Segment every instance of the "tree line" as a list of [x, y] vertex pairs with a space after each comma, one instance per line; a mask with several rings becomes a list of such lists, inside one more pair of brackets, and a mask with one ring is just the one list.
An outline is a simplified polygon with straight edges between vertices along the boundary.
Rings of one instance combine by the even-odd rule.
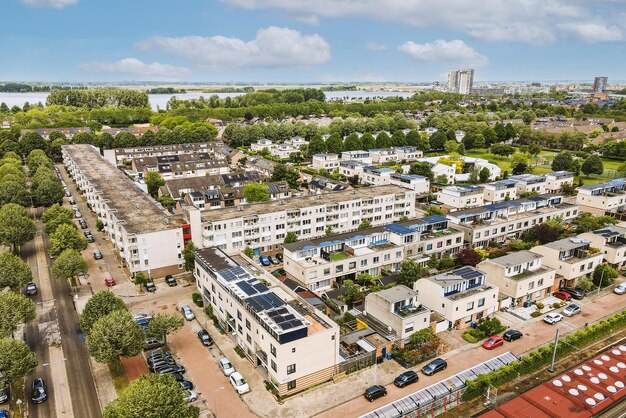
[[55, 105], [77, 107], [92, 109], [102, 108], [107, 106], [120, 107], [127, 107], [132, 108], [134, 107], [149, 108], [149, 101], [147, 93], [142, 91], [126, 89], [90, 89], [88, 90], [56, 90], [51, 92], [48, 96], [46, 102], [48, 106]]

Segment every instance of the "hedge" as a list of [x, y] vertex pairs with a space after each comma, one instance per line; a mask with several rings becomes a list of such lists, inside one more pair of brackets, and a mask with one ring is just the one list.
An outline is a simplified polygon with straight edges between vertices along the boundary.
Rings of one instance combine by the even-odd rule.
[[[479, 375], [476, 379], [466, 381], [466, 389], [462, 397], [464, 402], [481, 396], [489, 385], [498, 386], [509, 382], [522, 375], [534, 372], [551, 362], [554, 343], [550, 343], [534, 351], [514, 362], [489, 373]], [[557, 348], [556, 358], [559, 359], [587, 345], [626, 327], [626, 310], [625, 310], [595, 324], [578, 330], [562, 339]]]

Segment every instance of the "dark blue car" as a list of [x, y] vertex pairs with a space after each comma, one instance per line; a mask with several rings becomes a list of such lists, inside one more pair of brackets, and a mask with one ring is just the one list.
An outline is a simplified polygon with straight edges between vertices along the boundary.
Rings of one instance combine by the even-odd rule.
[[263, 266], [270, 266], [271, 262], [269, 258], [266, 256], [262, 255], [261, 257], [260, 255], [260, 261]]
[[444, 370], [447, 366], [447, 362], [440, 358], [436, 358], [438, 359], [433, 360], [422, 368], [422, 371], [425, 375], [430, 376], [440, 371]]

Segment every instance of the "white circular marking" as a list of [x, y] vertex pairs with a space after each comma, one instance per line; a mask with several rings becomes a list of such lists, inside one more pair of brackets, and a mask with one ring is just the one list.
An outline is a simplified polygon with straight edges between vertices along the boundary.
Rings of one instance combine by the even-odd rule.
[[624, 345], [620, 345], [619, 348], [619, 350], [624, 351], [626, 351], [626, 346]]
[[597, 405], [596, 404], [596, 401], [592, 398], [587, 398], [585, 401], [588, 405], [593, 406]]
[[605, 399], [604, 395], [600, 393], [596, 393], [594, 396], [595, 398], [599, 400], [603, 400]]
[[612, 385], [607, 387], [607, 390], [612, 393], [616, 393], [617, 391], [617, 389], [613, 386]]
[[610, 371], [614, 373], [618, 373], [619, 372], [619, 368], [615, 366], [611, 366], [609, 369]]
[[564, 386], [563, 385], [563, 383], [559, 380], [557, 379], [552, 382], [555, 386], [560, 387]]
[[609, 377], [604, 373], [599, 373], [598, 376], [600, 379], [605, 380]]
[[576, 387], [581, 391], [586, 391], [587, 389], [588, 388], [584, 385], [580, 384]]
[[594, 359], [593, 362], [598, 365], [602, 365], [603, 363], [603, 362], [597, 359]]
[[583, 375], [583, 371], [579, 369], [575, 369], [574, 372], [577, 375], [581, 376]]
[[591, 368], [589, 366], [585, 365], [582, 366], [583, 370], [587, 371], [591, 371]]
[[577, 389], [571, 388], [568, 392], [572, 395], [577, 396], [579, 395], [579, 391]]
[[621, 351], [617, 349], [613, 349], [612, 352], [613, 354], [617, 355], [621, 355]]
[[567, 375], [563, 375], [562, 378], [563, 381], [567, 382], [571, 382], [572, 379]]
[[601, 359], [605, 361], [609, 361], [610, 359], [610, 357], [605, 354], [606, 355], [602, 355], [601, 358]]
[[621, 381], [617, 381], [613, 384], [616, 386], [621, 389], [625, 387], [624, 383]]
[[617, 363], [617, 368], [618, 366], [621, 370], [622, 369], [626, 368], [626, 364], [622, 362], [618, 362], [620, 363]]
[[600, 381], [597, 377], [594, 377], [590, 378], [590, 381], [595, 384], [599, 384], [600, 382]]

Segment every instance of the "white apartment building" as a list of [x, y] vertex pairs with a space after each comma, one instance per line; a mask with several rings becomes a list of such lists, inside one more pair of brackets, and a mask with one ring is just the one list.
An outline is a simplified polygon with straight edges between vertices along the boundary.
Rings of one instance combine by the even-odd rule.
[[330, 172], [338, 170], [340, 161], [338, 155], [333, 153], [327, 154], [316, 154], [312, 156], [312, 161], [311, 168], [318, 170], [326, 170]]
[[277, 144], [273, 146], [270, 150], [270, 155], [283, 159], [291, 158], [290, 157], [291, 154], [300, 150], [287, 143], [283, 143], [281, 144]]
[[367, 164], [372, 164], [372, 158], [368, 151], [358, 150], [353, 151], [345, 151], [341, 153], [341, 160], [346, 161], [358, 161]]
[[370, 165], [363, 167], [363, 172], [359, 178], [360, 183], [364, 184], [368, 184], [376, 186], [379, 185], [387, 185], [391, 183], [391, 175], [397, 173], [393, 169], [385, 167], [379, 168]]
[[523, 174], [519, 175], [509, 176], [507, 180], [515, 182], [517, 192], [518, 196], [528, 192], [535, 192], [539, 194], [543, 194], [547, 193], [546, 188], [547, 184], [545, 176], [542, 176], [530, 174]]
[[474, 69], [465, 69], [459, 71], [458, 80], [458, 92], [461, 94], [469, 94], [472, 92], [474, 73]]
[[241, 266], [219, 249], [213, 247], [195, 251], [195, 264], [194, 275], [198, 291], [202, 294], [205, 304], [211, 306], [214, 314], [225, 331], [244, 352], [253, 365], [259, 369], [267, 381], [274, 385], [280, 396], [288, 396], [332, 379], [335, 367], [339, 360], [339, 327], [321, 312], [312, 308], [296, 297], [292, 297], [283, 288], [269, 288], [258, 280], [252, 273]]
[[558, 171], [545, 174], [546, 182], [546, 189], [545, 187], [547, 193], [560, 193], [563, 186], [567, 184], [573, 186], [574, 177], [574, 173], [566, 171]]
[[437, 163], [431, 163], [431, 170], [435, 179], [441, 176], [445, 176], [446, 180], [447, 180], [448, 184], [454, 184], [456, 176], [456, 167]]
[[471, 323], [496, 312], [498, 308], [498, 287], [487, 282], [484, 273], [474, 267], [464, 266], [450, 272], [420, 279], [414, 283], [414, 288], [418, 293], [418, 300], [427, 307], [443, 316], [448, 323], [448, 329], [458, 329], [468, 327]]
[[602, 263], [605, 255], [596, 248], [592, 248], [590, 241], [580, 238], [567, 238], [542, 245], [533, 247], [530, 251], [544, 256], [543, 263], [555, 270], [558, 287], [575, 287], [577, 280], [587, 275], [591, 275], [597, 266]]
[[488, 202], [493, 203], [511, 200], [515, 200], [517, 197], [517, 193], [516, 182], [511, 180], [506, 179], [504, 180], [500, 180], [490, 183], [484, 184], [484, 201]]
[[584, 233], [579, 235], [580, 238], [590, 241], [592, 246], [600, 249], [604, 256], [605, 261], [615, 268], [620, 269], [626, 266], [626, 227], [623, 224], [619, 225], [609, 225], [603, 228], [593, 231]]
[[268, 251], [281, 248], [287, 232], [293, 232], [302, 240], [317, 238], [325, 235], [326, 229], [329, 225], [336, 234], [356, 230], [361, 223], [367, 220], [373, 226], [383, 225], [399, 220], [402, 216], [415, 217], [415, 192], [395, 186], [389, 186], [371, 187], [275, 201], [242, 205], [217, 211], [205, 210], [189, 205], [183, 208], [183, 215], [191, 226], [194, 242], [198, 248], [215, 246], [229, 253], [236, 253], [248, 247], [262, 251]]
[[547, 194], [532, 197], [489, 204], [482, 207], [462, 210], [451, 212], [446, 215], [454, 228], [464, 232], [466, 242], [476, 247], [486, 247], [490, 241], [503, 243], [508, 239], [516, 239], [525, 231], [536, 225], [551, 219], [561, 218], [563, 223], [568, 223], [578, 215], [579, 209], [577, 205], [565, 203], [563, 196]]
[[399, 271], [401, 262], [405, 259], [412, 259], [421, 264], [425, 264], [432, 254], [443, 255], [453, 255], [463, 247], [462, 233], [448, 228], [448, 219], [438, 216], [430, 216], [423, 218], [380, 226], [366, 229], [283, 245], [283, 267], [288, 275], [312, 291], [319, 292], [332, 288], [335, 283], [356, 279], [360, 273], [367, 273], [374, 277]]
[[398, 161], [417, 161], [418, 159], [423, 157], [423, 152], [415, 147], [411, 146], [405, 146], [403, 147], [395, 147], [393, 148], [398, 158]]
[[380, 323], [390, 328], [395, 334], [396, 341], [399, 340], [406, 341], [414, 333], [430, 326], [430, 319], [431, 311], [419, 302], [417, 292], [403, 285], [399, 285], [376, 292], [369, 293], [365, 298], [364, 313], [365, 317], [372, 317]]
[[114, 166], [122, 165], [126, 162], [139, 158], [173, 155], [192, 154], [204, 153], [213, 154], [218, 158], [220, 153], [225, 147], [222, 142], [204, 142], [202, 143], [193, 143], [147, 146], [125, 148], [109, 149], [104, 149], [104, 159]]
[[543, 255], [523, 250], [500, 257], [485, 260], [478, 264], [477, 268], [485, 273], [488, 283], [496, 285], [502, 294], [512, 298], [512, 306], [520, 305], [529, 300], [533, 301], [544, 298], [550, 295], [555, 281], [555, 269], [543, 265]]
[[368, 151], [372, 159], [372, 163], [375, 164], [382, 165], [391, 161], [395, 162], [400, 160], [394, 148], [382, 148], [380, 149], [372, 149]]
[[417, 195], [429, 194], [430, 190], [430, 182], [428, 178], [423, 176], [406, 174], [392, 173], [390, 177], [390, 184], [395, 185], [415, 191]]
[[269, 152], [273, 146], [274, 145], [272, 141], [268, 139], [260, 139], [256, 142], [251, 144], [250, 147], [251, 150], [257, 152], [261, 151], [266, 148]]
[[576, 201], [580, 206], [582, 211], [598, 215], [604, 215], [608, 213], [622, 213], [626, 211], [626, 178], [619, 178], [603, 183], [584, 185], [577, 188], [578, 193]]
[[449, 166], [439, 163], [442, 158], [446, 158], [449, 156], [437, 156], [433, 157], [418, 158], [418, 161], [430, 163], [435, 177], [441, 175], [445, 175], [448, 179], [449, 184], [453, 184], [456, 182], [464, 182], [468, 180], [470, 171], [475, 170], [481, 171], [484, 167], [490, 172], [489, 179], [494, 180], [501, 176], [501, 169], [495, 164], [493, 164], [484, 159], [464, 156], [460, 156], [464, 165], [471, 167], [472, 168], [465, 173], [457, 172], [457, 168], [456, 165]]
[[484, 202], [484, 188], [481, 186], [444, 186], [437, 193], [437, 201], [450, 208], [457, 209], [463, 209], [483, 206]]
[[113, 243], [118, 259], [131, 273], [144, 272], [150, 277], [158, 277], [181, 271], [184, 263], [182, 252], [186, 244], [191, 238], [189, 226], [181, 217], [172, 216], [122, 172], [102, 158], [98, 150], [89, 144], [64, 145], [62, 151], [66, 167], [90, 206], [104, 226], [108, 239]]
[[359, 180], [363, 173], [365, 167], [368, 167], [368, 165], [359, 161], [339, 161], [339, 173], [349, 178], [359, 177]]

